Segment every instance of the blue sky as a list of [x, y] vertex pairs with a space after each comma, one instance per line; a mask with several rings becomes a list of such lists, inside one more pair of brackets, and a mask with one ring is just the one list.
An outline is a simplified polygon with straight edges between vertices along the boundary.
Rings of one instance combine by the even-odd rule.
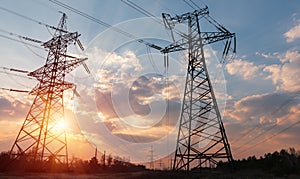
[[[292, 0], [287, 1], [259, 0], [248, 1], [242, 0], [223, 0], [219, 1], [205, 0], [200, 1], [194, 0], [196, 4], [202, 7], [206, 4], [209, 8], [210, 14], [213, 18], [237, 35], [237, 56], [225, 66], [223, 71], [227, 84], [226, 88], [228, 105], [224, 114], [224, 123], [233, 152], [234, 157], [239, 158], [251, 155], [259, 155], [283, 148], [292, 147], [300, 150], [299, 132], [300, 127], [296, 125], [283, 132], [279, 132], [299, 120], [300, 103], [299, 99], [300, 85], [300, 45], [300, 1]], [[98, 76], [100, 66], [103, 78], [104, 72], [108, 74], [109, 65], [114, 65], [115, 70], [121, 75], [125, 74], [120, 69], [127, 70], [131, 73], [143, 66], [150, 66], [149, 62], [138, 63], [140, 58], [148, 58], [136, 52], [145, 53], [145, 49], [136, 44], [118, 47], [118, 40], [105, 38], [106, 34], [116, 37], [124, 38], [110, 31], [105, 27], [67, 10], [48, 1], [28, 0], [1, 0], [1, 7], [9, 9], [42, 22], [56, 26], [61, 16], [58, 11], [62, 11], [68, 14], [67, 26], [70, 31], [77, 31], [82, 34], [80, 40], [87, 49], [86, 55], [93, 59], [95, 55], [100, 61], [87, 62], [95, 76]], [[108, 0], [104, 1], [90, 0], [86, 1], [72, 0], [62, 0], [62, 2], [112, 25], [116, 25], [133, 33], [137, 33], [154, 38], [168, 38], [168, 32], [161, 27], [153, 24], [156, 28], [147, 27], [146, 23], [152, 20], [142, 20], [145, 24], [135, 19], [146, 17], [127, 5], [120, 0]], [[15, 130], [19, 130], [21, 123], [27, 113], [32, 98], [27, 95], [3, 91], [0, 91], [0, 124], [0, 150], [8, 150], [15, 137]], [[47, 54], [45, 51], [16, 42], [1, 37], [0, 46], [1, 60], [1, 66], [28, 70], [32, 71], [43, 65]], [[36, 39], [46, 41], [52, 37], [45, 27], [1, 10], [0, 11], [0, 29]], [[132, 0], [137, 4], [161, 19], [161, 13], [180, 14], [194, 10], [183, 1], [179, 0], [174, 1], [168, 0], [140, 1]], [[1, 73], [0, 87], [6, 88], [29, 89], [35, 85], [35, 81], [8, 75]], [[92, 150], [84, 138], [78, 137], [83, 126], [89, 127], [80, 120], [78, 114], [72, 112], [71, 106], [67, 112], [70, 118], [76, 118], [79, 122], [79, 127], [75, 124], [76, 120], [72, 119], [70, 123], [75, 142], [80, 142], [88, 152]], [[113, 54], [111, 58], [133, 65], [125, 68], [118, 63], [101, 61], [101, 57], [108, 57], [104, 47], [123, 49], [123, 54]], [[136, 98], [147, 104], [151, 104], [156, 97], [141, 95]], [[80, 77], [85, 73], [82, 67], [69, 79], [74, 81], [74, 76]], [[158, 87], [157, 90], [153, 89], [149, 94], [162, 93], [164, 89]], [[149, 129], [137, 140], [142, 140], [142, 138], [153, 132]], [[101, 115], [109, 114], [109, 119], [114, 119], [109, 112], [100, 110]], [[266, 145], [262, 146], [256, 144], [266, 139]], [[163, 70], [162, 63], [155, 61], [157, 66]], [[108, 95], [107, 91], [102, 91], [102, 97]], [[77, 50], [70, 50], [72, 54], [80, 52]], [[154, 57], [161, 58], [156, 53], [152, 51]], [[97, 110], [98, 102], [91, 110]], [[175, 85], [180, 85], [180, 82], [173, 81]], [[170, 77], [172, 73], [172, 68], [177, 66], [170, 67]], [[129, 154], [119, 153], [118, 155], [131, 155]], [[8, 35], [1, 30], [0, 34]], [[117, 126], [116, 122], [109, 124]], [[87, 136], [93, 136], [91, 131]], [[45, 58], [38, 57], [36, 53]], [[92, 48], [97, 47], [97, 52]], [[129, 51], [125, 52], [127, 46]], [[68, 102], [72, 106], [72, 102]]]

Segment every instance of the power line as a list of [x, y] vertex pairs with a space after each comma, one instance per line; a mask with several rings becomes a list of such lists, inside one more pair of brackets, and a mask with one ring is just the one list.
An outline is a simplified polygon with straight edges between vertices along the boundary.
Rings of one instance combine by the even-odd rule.
[[0, 71], [0, 73], [4, 73], [8, 75], [11, 75], [19, 77], [28, 79], [33, 80], [37, 80], [35, 78], [27, 77], [29, 76], [24, 76], [12, 73], [11, 73], [4, 71]]
[[[253, 131], [259, 128], [260, 126], [260, 124], [255, 125], [253, 128], [252, 128], [248, 130], [244, 135], [243, 133], [243, 136], [239, 138], [238, 139], [233, 141], [232, 143], [236, 143], [247, 136]], [[248, 143], [256, 139], [262, 135], [262, 134], [263, 133], [259, 134], [246, 142], [238, 147], [237, 147], [236, 151], [237, 150], [243, 146], [243, 145]], [[270, 130], [272, 129], [272, 125], [270, 129], [269, 127], [265, 132], [265, 133]], [[275, 125], [277, 124], [273, 125], [273, 126], [277, 126]]]
[[24, 73], [29, 73], [29, 71], [22, 70], [13, 68], [1, 67], [0, 68], [4, 69], [2, 70], [7, 70], [15, 72]]
[[0, 37], [11, 40], [17, 42], [31, 46], [39, 49], [45, 50], [45, 49], [39, 46], [34, 45], [29, 43], [24, 42], [20, 40], [12, 38], [8, 36], [1, 34], [0, 33]]
[[67, 31], [53, 26], [42, 22], [34, 19], [30, 17], [26, 16], [12, 10], [5, 8], [1, 6], [0, 5], [0, 9], [11, 14], [13, 14], [27, 20], [37, 23], [37, 24], [45, 26], [52, 29], [67, 33]]
[[147, 46], [147, 56], [154, 70], [157, 74], [161, 74], [160, 73], [155, 63], [151, 54], [151, 50], [150, 47]]
[[157, 17], [150, 12], [146, 10], [140, 6], [133, 2], [129, 0], [121, 0], [121, 1], [134, 9], [148, 17], [151, 17], [152, 19], [153, 20], [159, 24], [162, 25], [162, 22], [156, 18]]
[[[200, 10], [200, 8], [193, 0], [189, 0], [190, 3], [187, 2], [187, 0], [183, 0], [184, 2], [194, 9], [199, 8]], [[205, 6], [207, 6], [204, 2], [200, 0], [201, 3]]]
[[185, 3], [193, 9], [196, 10], [196, 8], [191, 5], [193, 4], [191, 4], [185, 0], [183, 0]]
[[189, 1], [195, 6], [200, 9], [200, 7], [195, 3], [191, 0]]
[[109, 28], [114, 28], [114, 30], [126, 36], [131, 38], [135, 38], [135, 36], [124, 31], [118, 28], [114, 27], [111, 25], [101, 20], [87, 14], [72, 7], [68, 5], [63, 3], [56, 0], [48, 0], [51, 2], [66, 9], [71, 11], [81, 16], [86, 18], [103, 26]]
[[34, 3], [38, 4], [47, 8], [51, 10], [52, 11], [61, 13], [60, 12], [60, 11], [52, 6], [51, 6], [46, 3], [45, 2], [45, 1], [36, 0], [30, 0], [35, 2]]
[[18, 38], [19, 39], [15, 39], [5, 35], [0, 34], [1, 37], [14, 41], [21, 43], [30, 51], [37, 56], [41, 58], [45, 58], [43, 57], [37, 53], [32, 50], [29, 46], [30, 46], [41, 49], [47, 51], [47, 50], [41, 47], [28, 43], [27, 43], [22, 40], [25, 40], [36, 43], [42, 44], [43, 42], [39, 40], [34, 39], [27, 37], [22, 36], [18, 34], [11, 32], [8, 31], [3, 29], [0, 29], [0, 32], [2, 32], [14, 37]]
[[[157, 19], [155, 15], [154, 15], [150, 12], [144, 9], [144, 8], [129, 0], [120, 0], [123, 2], [134, 9], [143, 14], [147, 16], [148, 17], [149, 17], [160, 25], [164, 26], [165, 27], [166, 27], [164, 23], [161, 22], [163, 21], [157, 20]], [[181, 34], [178, 30], [174, 28], [173, 30], [179, 35], [181, 35]], [[172, 39], [174, 38], [172, 34]], [[167, 28], [164, 29], [168, 30]], [[153, 46], [152, 48], [154, 48]]]
[[141, 39], [139, 39], [134, 35], [123, 30], [117, 27], [115, 27], [105, 22], [90, 15], [74, 8], [68, 5], [63, 3], [56, 0], [48, 0], [51, 2], [66, 9], [75, 13], [92, 21], [101, 25], [105, 27], [110, 28], [116, 32], [117, 32], [125, 36], [135, 40], [138, 42], [153, 48], [158, 50], [162, 50], [162, 48], [154, 44], [152, 44]]
[[[26, 43], [21, 40], [19, 41], [31, 52], [38, 57], [44, 59], [44, 57], [40, 55], [31, 49]], [[45, 48], [44, 51], [48, 52]]]
[[0, 89], [3, 90], [14, 92], [28, 93], [31, 91], [23, 90], [13, 89], [3, 88], [1, 87]]
[[156, 0], [156, 2], [160, 4], [161, 8], [162, 7], [171, 13], [171, 11], [174, 15], [173, 10], [171, 10], [164, 4], [162, 3], [166, 1]]
[[6, 74], [9, 78], [15, 82], [15, 83], [27, 88], [31, 88], [29, 86], [22, 84], [26, 82], [23, 81], [23, 83], [20, 83], [19, 81], [12, 77], [13, 76], [15, 76], [21, 78], [32, 80], [37, 80], [34, 78], [32, 78], [28, 76], [24, 76], [19, 74], [11, 73], [14, 72], [23, 73], [28, 74], [30, 72], [23, 70], [17, 69], [4, 67], [0, 67], [1, 69], [0, 68], [0, 73], [2, 73]]
[[41, 44], [44, 43], [42, 41], [34, 39], [27, 37], [22, 36], [18, 34], [11, 32], [8, 31], [3, 29], [0, 29], [0, 31], [9, 35], [17, 37], [21, 39], [22, 39], [33, 42]]
[[[244, 145], [257, 139], [262, 136], [266, 133], [273, 129], [273, 128], [277, 127], [279, 123], [283, 122], [283, 120], [279, 121], [278, 123], [271, 126], [263, 132], [255, 136], [251, 139], [247, 141], [243, 144], [236, 148], [238, 149], [235, 150], [238, 150], [244, 146]], [[286, 105], [293, 101], [294, 100], [287, 100], [284, 104], [279, 107], [274, 111], [273, 112], [271, 115], [274, 115], [276, 111], [277, 112], [278, 111]], [[246, 133], [248, 134], [260, 126], [258, 125], [257, 125], [251, 130], [249, 130], [251, 131]], [[245, 136], [246, 136], [245, 134], [242, 138]]]
[[299, 124], [300, 124], [300, 121], [297, 121], [287, 127], [281, 130], [275, 134], [274, 134], [268, 138], [265, 139], [249, 147], [244, 150], [237, 153], [238, 154], [244, 153], [245, 152], [253, 148], [259, 144], [263, 143], [282, 133], [283, 132], [284, 132], [293, 127]]

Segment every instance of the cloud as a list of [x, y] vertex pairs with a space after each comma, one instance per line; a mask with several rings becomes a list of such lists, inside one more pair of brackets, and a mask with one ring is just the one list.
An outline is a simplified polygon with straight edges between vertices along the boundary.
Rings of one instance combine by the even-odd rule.
[[[300, 146], [297, 142], [297, 138], [299, 135], [299, 127], [295, 126], [292, 128], [287, 128], [292, 124], [300, 120], [300, 102], [299, 93], [291, 92], [273, 92], [275, 93], [263, 94], [259, 94], [245, 97], [235, 102], [234, 103], [232, 109], [227, 109], [225, 116], [227, 122], [224, 123], [234, 156], [239, 158], [254, 154], [258, 156], [270, 151], [279, 150], [283, 148], [294, 147], [299, 148]], [[256, 145], [259, 141], [267, 140], [263, 142], [269, 145]], [[252, 149], [244, 153], [239, 153], [249, 147]], [[277, 137], [272, 137], [275, 133]], [[269, 140], [270, 136], [273, 140]]]
[[106, 118], [104, 119], [109, 119], [117, 117], [117, 115], [114, 109], [111, 97], [111, 92], [107, 91], [95, 90], [95, 101], [98, 111], [96, 112], [101, 112], [102, 117]]
[[[299, 124], [298, 126], [294, 125], [294, 126], [280, 135], [276, 136], [278, 145], [283, 144], [288, 147], [296, 147], [296, 148], [298, 151], [300, 147], [299, 144], [300, 128]], [[286, 126], [290, 126], [292, 124], [290, 124]], [[277, 132], [280, 132], [280, 128], [279, 131]], [[297, 145], [299, 146], [296, 146]]]
[[[291, 125], [292, 122], [296, 122], [299, 121], [300, 115], [300, 105], [299, 103], [295, 105], [294, 105], [289, 108], [289, 112], [286, 115], [279, 118], [278, 121], [280, 121], [280, 124], [283, 125]], [[299, 102], [299, 97], [298, 100]]]
[[282, 63], [287, 62], [291, 63], [298, 62], [300, 59], [300, 55], [298, 51], [296, 50], [288, 50], [285, 54], [281, 55], [278, 56], [280, 60]]
[[264, 72], [268, 72], [272, 74], [268, 76], [267, 75], [266, 79], [271, 79], [274, 84], [276, 84], [280, 82], [281, 78], [281, 66], [276, 64], [268, 66], [266, 66], [263, 70]]
[[[170, 73], [168, 84], [164, 76], [160, 74], [156, 74], [142, 65], [143, 59], [139, 59], [132, 51], [128, 51], [117, 53], [110, 53], [95, 49], [91, 53], [90, 64], [92, 73], [96, 75], [90, 85], [83, 80], [77, 87], [81, 97], [78, 102], [76, 113], [78, 120], [81, 125], [81, 129], [91, 133], [91, 129], [96, 134], [100, 134], [98, 127], [102, 125], [108, 133], [112, 134], [130, 142], [140, 141], [147, 142], [152, 142], [163, 137], [169, 133], [169, 129], [173, 128], [177, 124], [181, 106], [180, 88], [184, 87], [183, 77], [175, 73]], [[90, 125], [86, 124], [90, 121]]]
[[293, 42], [294, 41], [298, 38], [300, 38], [300, 20], [296, 20], [296, 22], [297, 24], [288, 31], [285, 33], [284, 34], [285, 39], [286, 37], [286, 42], [289, 43]]
[[0, 151], [7, 151], [11, 148], [15, 138], [16, 138], [17, 134], [18, 130], [19, 131], [22, 124], [22, 122], [21, 121], [3, 120], [1, 118], [0, 123]]
[[174, 128], [169, 126], [153, 126], [155, 127], [148, 128], [141, 130], [129, 130], [125, 128], [124, 128], [121, 130], [120, 130], [113, 132], [113, 134], [126, 140], [129, 141], [138, 143], [138, 142], [142, 143], [146, 143], [154, 141], [159, 139], [168, 134]]
[[295, 108], [298, 108], [300, 101], [298, 97], [299, 93], [272, 93], [270, 94], [262, 94], [250, 96], [245, 97], [234, 103], [234, 109], [226, 114], [232, 118], [242, 122], [246, 122], [250, 124], [271, 125], [273, 125], [282, 120], [288, 120], [281, 118], [287, 115], [291, 115], [292, 113], [297, 114]]
[[256, 52], [255, 54], [262, 57], [266, 59], [273, 59], [278, 57], [279, 53], [280, 52], [266, 53]]
[[291, 92], [295, 92], [300, 90], [300, 53], [296, 50], [289, 50], [283, 54], [279, 54], [277, 57], [281, 62], [281, 64], [275, 64], [264, 67], [263, 71], [267, 73], [269, 73], [269, 75], [267, 75], [266, 79], [271, 79], [273, 83], [273, 84], [277, 85], [277, 90], [283, 90]]
[[[164, 86], [156, 87], [158, 86], [151, 82], [151, 79], [144, 77], [140, 79], [133, 86], [134, 90], [131, 91], [129, 97], [129, 106], [132, 110], [131, 112], [127, 110], [124, 113], [116, 112], [116, 107], [123, 107], [126, 101], [122, 100], [119, 100], [117, 106], [114, 106], [112, 100], [111, 92], [98, 90], [96, 92], [96, 103], [97, 109], [99, 114], [101, 114], [102, 121], [110, 132], [126, 140], [132, 141], [133, 139], [137, 141], [150, 142], [157, 139], [162, 137], [168, 134], [167, 130], [160, 131], [155, 129], [166, 129], [163, 127], [174, 127], [178, 121], [178, 118], [180, 111], [181, 104], [179, 98], [172, 99], [167, 103], [165, 102], [161, 103], [163, 99], [159, 98], [155, 100], [149, 100], [150, 98], [159, 92], [162, 93], [164, 90]], [[163, 113], [158, 112], [162, 108], [167, 108], [166, 111], [162, 111]], [[156, 86], [155, 90], [151, 90], [155, 88], [153, 87]], [[159, 110], [155, 108], [161, 108]], [[152, 117], [147, 116], [151, 115]]]
[[164, 100], [160, 97], [154, 95], [162, 92], [161, 91], [164, 87], [165, 86], [163, 77], [160, 75], [154, 75], [148, 74], [150, 75], [144, 75], [135, 80], [132, 85], [129, 92], [129, 99], [130, 97], [131, 101], [135, 101], [143, 105], [148, 104], [155, 100]]
[[25, 116], [27, 113], [29, 109], [29, 104], [25, 104], [16, 99], [10, 98], [9, 99], [2, 96], [1, 98], [0, 96], [0, 120], [9, 120], [13, 119], [14, 120], [18, 120], [21, 118], [25, 118]]
[[240, 60], [234, 60], [230, 63], [227, 64], [226, 67], [227, 72], [231, 75], [236, 75], [240, 76], [245, 80], [253, 78], [257, 75], [257, 73], [261, 67], [260, 66], [256, 66], [253, 62], [250, 62], [239, 59]]

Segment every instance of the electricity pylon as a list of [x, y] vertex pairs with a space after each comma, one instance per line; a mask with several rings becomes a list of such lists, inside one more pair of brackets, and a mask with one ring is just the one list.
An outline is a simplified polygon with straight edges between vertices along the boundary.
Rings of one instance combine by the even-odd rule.
[[[235, 34], [230, 32], [209, 16], [208, 6], [201, 9], [172, 17], [168, 14], [163, 13], [163, 19], [166, 27], [171, 31], [174, 42], [160, 51], [166, 53], [174, 52], [183, 50], [187, 50], [188, 54], [188, 65], [186, 79], [183, 102], [182, 106], [178, 136], [173, 165], [173, 170], [185, 170], [189, 171], [193, 168], [201, 168], [208, 164], [212, 167], [216, 165], [219, 159], [226, 159], [231, 163], [233, 159], [223, 124], [210, 77], [207, 68], [204, 50], [204, 46], [210, 44], [220, 41], [226, 41], [221, 64], [226, 60], [228, 52], [231, 50], [235, 53]], [[187, 32], [175, 32], [181, 36], [179, 40], [175, 41], [173, 31], [176, 24], [187, 24]], [[206, 20], [213, 28], [215, 32], [202, 32], [200, 28], [200, 20]], [[230, 48], [232, 39], [234, 40], [234, 47]]]
[[68, 165], [68, 156], [67, 139], [65, 126], [63, 98], [63, 94], [65, 90], [75, 87], [72, 83], [65, 81], [65, 76], [74, 69], [81, 64], [85, 65], [84, 62], [88, 58], [77, 58], [66, 54], [68, 45], [72, 43], [77, 43], [79, 47], [83, 50], [83, 48], [78, 38], [81, 35], [76, 32], [68, 32], [66, 26], [66, 20], [67, 16], [64, 13], [58, 25], [52, 39], [42, 44], [44, 48], [49, 49], [45, 65], [32, 72], [28, 73], [28, 76], [34, 77], [40, 82], [29, 93], [33, 95], [36, 95], [29, 111], [23, 124], [11, 149], [10, 154], [18, 158], [26, 157], [26, 159], [33, 160], [37, 162], [44, 162], [46, 161], [62, 163]]

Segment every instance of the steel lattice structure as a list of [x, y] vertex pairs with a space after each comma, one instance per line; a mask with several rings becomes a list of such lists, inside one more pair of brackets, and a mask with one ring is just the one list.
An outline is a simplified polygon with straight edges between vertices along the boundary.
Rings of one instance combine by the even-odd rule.
[[75, 87], [72, 83], [65, 81], [65, 76], [79, 65], [83, 64], [87, 58], [77, 58], [66, 54], [68, 45], [76, 42], [83, 51], [82, 46], [78, 38], [81, 35], [76, 32], [68, 32], [66, 26], [66, 16], [64, 13], [52, 39], [42, 44], [43, 47], [49, 49], [47, 59], [45, 65], [30, 73], [28, 75], [36, 78], [39, 82], [35, 88], [29, 94], [36, 95], [29, 111], [23, 124], [11, 149], [10, 153], [17, 158], [25, 157], [28, 159], [41, 162], [48, 161], [53, 161], [66, 164], [68, 165], [68, 155], [66, 131], [63, 125], [65, 121], [64, 114], [63, 94], [65, 90]]
[[[226, 60], [228, 52], [232, 49], [235, 54], [235, 34], [230, 32], [225, 28], [212, 19], [209, 15], [208, 7], [172, 17], [168, 14], [163, 13], [163, 19], [166, 27], [171, 30], [172, 34], [176, 24], [187, 24], [187, 32], [176, 32], [180, 35], [181, 39], [175, 41], [174, 36], [172, 35], [175, 42], [163, 49], [162, 52], [166, 53], [184, 50], [188, 50], [188, 66], [181, 115], [177, 142], [173, 166], [173, 170], [185, 170], [189, 171], [193, 168], [203, 168], [208, 162], [211, 167], [216, 165], [219, 159], [226, 159], [231, 163], [233, 159], [219, 110], [211, 81], [206, 64], [204, 50], [204, 46], [210, 44], [221, 41], [226, 41], [221, 64]], [[200, 28], [200, 21], [204, 20], [213, 26], [214, 32], [202, 32]], [[234, 47], [230, 48], [232, 39], [234, 42]]]

